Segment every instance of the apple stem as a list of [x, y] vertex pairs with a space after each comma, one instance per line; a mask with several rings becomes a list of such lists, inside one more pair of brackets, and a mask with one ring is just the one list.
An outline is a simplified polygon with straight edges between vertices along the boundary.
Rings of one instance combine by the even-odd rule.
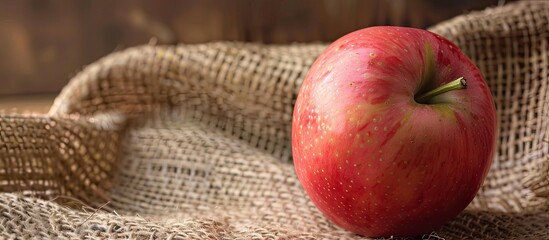
[[416, 102], [421, 103], [425, 103], [432, 98], [438, 95], [442, 94], [446, 92], [455, 90], [466, 89], [467, 87], [466, 79], [463, 77], [458, 77], [460, 78], [454, 80], [439, 87], [421, 95], [415, 98]]

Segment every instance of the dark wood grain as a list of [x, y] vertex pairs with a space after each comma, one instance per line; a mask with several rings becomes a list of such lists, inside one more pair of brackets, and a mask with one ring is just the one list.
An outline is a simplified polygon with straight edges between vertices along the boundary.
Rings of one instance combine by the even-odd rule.
[[38, 0], [18, 1], [0, 0], [0, 94], [11, 94], [57, 92], [65, 85], [69, 78], [84, 66], [113, 51], [152, 41], [160, 44], [185, 43], [195, 43], [222, 40], [274, 43], [308, 42], [315, 41], [330, 42], [351, 31], [373, 25], [396, 25], [423, 28], [465, 12], [496, 5], [499, 0], [430, 0], [426, 1], [386, 0], [246, 0], [171, 0], [157, 1], [135, 0], [109, 1], [105, 0], [91, 1], [46, 1]]

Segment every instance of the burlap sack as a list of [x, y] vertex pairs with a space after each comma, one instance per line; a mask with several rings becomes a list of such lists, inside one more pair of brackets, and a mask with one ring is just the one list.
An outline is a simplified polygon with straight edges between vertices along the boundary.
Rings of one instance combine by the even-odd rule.
[[[284, 46], [232, 43], [213, 43], [197, 45], [163, 46], [143, 46], [112, 54], [87, 67], [71, 81], [58, 97], [48, 115], [0, 115], [0, 233], [3, 238], [38, 239], [58, 238], [203, 239], [326, 238], [331, 239], [360, 238], [333, 225], [312, 204], [297, 181], [291, 161], [290, 135], [293, 104], [302, 79], [310, 65], [325, 46], [308, 44]], [[454, 41], [473, 59], [485, 75], [496, 101], [500, 132], [494, 164], [482, 189], [467, 210], [435, 233], [427, 234], [423, 238], [530, 239], [549, 239], [549, 3], [541, 2], [521, 2], [461, 16], [435, 26], [432, 30]]]

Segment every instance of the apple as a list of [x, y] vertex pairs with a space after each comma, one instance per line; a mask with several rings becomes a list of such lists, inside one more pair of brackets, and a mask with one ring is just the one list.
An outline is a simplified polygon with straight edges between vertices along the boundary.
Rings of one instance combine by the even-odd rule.
[[445, 38], [424, 30], [400, 27], [371, 27], [347, 34], [331, 44], [315, 61], [305, 77], [294, 107], [292, 130], [292, 151], [297, 176], [309, 197], [325, 216], [344, 229], [371, 237], [401, 237], [416, 236], [433, 231], [460, 213], [472, 200], [482, 184], [491, 164], [496, 141], [497, 128], [494, 101], [480, 71], [455, 45]]

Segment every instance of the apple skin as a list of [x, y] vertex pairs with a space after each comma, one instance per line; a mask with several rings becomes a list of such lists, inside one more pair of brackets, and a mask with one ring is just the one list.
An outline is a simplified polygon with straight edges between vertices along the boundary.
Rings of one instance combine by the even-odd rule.
[[[478, 68], [450, 41], [426, 30], [398, 27], [372, 27], [349, 33], [331, 44], [316, 60], [306, 75], [295, 104], [292, 127], [292, 150], [297, 176], [311, 200], [330, 220], [347, 230], [370, 237], [397, 237], [416, 236], [436, 230], [443, 224], [458, 215], [472, 200], [482, 184], [491, 164], [496, 142], [497, 129], [495, 107], [491, 94]], [[417, 95], [459, 78], [465, 77], [468, 88], [444, 93], [434, 97], [428, 103], [419, 103], [414, 100]]]

